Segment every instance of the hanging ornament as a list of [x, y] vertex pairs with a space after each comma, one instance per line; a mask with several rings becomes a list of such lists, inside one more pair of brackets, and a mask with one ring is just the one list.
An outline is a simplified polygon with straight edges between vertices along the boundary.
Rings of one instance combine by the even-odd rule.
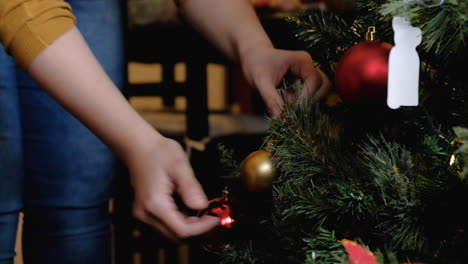
[[[363, 246], [351, 240], [343, 239], [341, 242], [347, 253], [351, 264], [378, 264], [378, 260], [374, 253], [370, 251]], [[405, 262], [401, 264], [425, 264], [427, 263], [419, 262]]]
[[252, 192], [260, 192], [264, 191], [271, 190], [273, 182], [276, 178], [276, 169], [274, 163], [272, 159], [272, 155], [268, 151], [262, 150], [257, 150], [247, 156], [241, 165], [241, 178], [242, 182], [247, 189]]
[[198, 215], [199, 216], [205, 215], [216, 216], [220, 218], [220, 226], [217, 227], [204, 235], [204, 240], [202, 244], [203, 248], [208, 251], [212, 252], [220, 250], [225, 244], [228, 237], [228, 232], [233, 226], [235, 222], [232, 216], [233, 214], [231, 204], [231, 200], [229, 196], [229, 192], [226, 187], [222, 192], [222, 197], [216, 198], [209, 201], [209, 207], [199, 212]]
[[421, 42], [422, 38], [422, 34], [420, 29], [416, 27], [412, 27], [408, 18], [395, 16], [392, 21], [392, 27], [394, 31], [394, 39], [395, 45], [392, 49], [389, 56], [388, 90], [387, 103], [390, 108], [395, 109], [401, 106], [417, 106], [419, 102], [419, 82], [420, 60], [416, 48]]
[[345, 239], [344, 238], [341, 242], [347, 253], [349, 257], [349, 260], [351, 264], [377, 264], [377, 258], [373, 253], [369, 251], [361, 245], [353, 241]]
[[389, 55], [392, 45], [388, 43], [379, 41], [375, 39], [375, 27], [371, 26], [366, 34], [366, 41], [359, 43], [347, 50], [338, 63], [335, 73], [335, 83], [339, 94], [343, 102], [351, 104], [382, 104], [386, 103], [387, 91], [388, 63]]

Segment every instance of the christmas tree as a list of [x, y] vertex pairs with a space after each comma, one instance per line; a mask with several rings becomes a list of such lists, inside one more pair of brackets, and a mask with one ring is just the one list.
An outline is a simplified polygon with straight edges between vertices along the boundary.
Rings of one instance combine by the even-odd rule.
[[468, 218], [465, 212], [468, 208], [468, 95], [466, 67], [468, 22], [468, 5], [466, 1], [447, 0], [434, 3], [427, 1], [357, 1], [352, 12], [341, 12], [308, 10], [287, 19], [297, 27], [296, 35], [320, 66], [333, 81], [342, 78], [336, 70], [346, 52], [364, 40], [364, 35], [370, 27], [376, 29], [378, 41], [393, 43], [392, 17], [407, 17], [413, 26], [422, 29], [422, 42], [417, 49], [421, 63], [419, 79], [419, 105], [415, 107], [402, 107], [392, 110], [376, 95], [369, 95], [370, 91], [360, 91], [360, 97], [367, 96], [365, 101], [357, 102], [344, 100], [326, 104], [302, 97], [285, 95], [299, 94], [304, 85], [300, 81], [284, 85], [283, 92], [287, 103], [281, 116], [276, 117], [268, 116], [270, 128], [264, 139], [262, 150], [271, 154], [270, 162], [275, 166], [275, 178], [271, 188], [260, 192], [251, 191], [243, 192], [236, 182], [244, 183], [246, 161], [236, 161], [231, 150], [222, 147], [224, 163], [227, 167], [226, 183], [232, 191], [235, 224], [231, 231], [223, 233], [223, 245], [216, 249], [220, 263], [399, 263], [407, 262], [438, 263], [468, 263]]

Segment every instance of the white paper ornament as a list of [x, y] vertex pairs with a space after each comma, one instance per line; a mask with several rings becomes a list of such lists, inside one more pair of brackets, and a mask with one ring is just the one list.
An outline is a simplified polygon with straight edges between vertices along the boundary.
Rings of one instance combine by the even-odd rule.
[[408, 19], [404, 17], [395, 16], [392, 21], [392, 25], [394, 32], [394, 40], [395, 44], [390, 52], [389, 59], [389, 66], [387, 91], [387, 103], [390, 108], [395, 109], [401, 106], [417, 106], [419, 102], [419, 81], [420, 61], [417, 53], [416, 48], [421, 42], [422, 38], [422, 34], [420, 29], [416, 27], [412, 27]]

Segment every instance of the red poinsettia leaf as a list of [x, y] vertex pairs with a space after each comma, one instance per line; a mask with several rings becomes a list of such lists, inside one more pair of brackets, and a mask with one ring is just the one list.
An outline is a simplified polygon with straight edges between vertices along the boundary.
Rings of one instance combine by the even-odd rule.
[[345, 249], [349, 257], [351, 264], [377, 264], [377, 259], [375, 255], [371, 252], [365, 249], [364, 247], [353, 241], [344, 239], [341, 242]]

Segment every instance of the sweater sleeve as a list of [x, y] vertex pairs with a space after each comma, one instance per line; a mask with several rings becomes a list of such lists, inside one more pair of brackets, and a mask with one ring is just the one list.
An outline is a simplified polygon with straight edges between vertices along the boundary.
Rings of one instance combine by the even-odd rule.
[[26, 69], [32, 62], [36, 56], [55, 40], [74, 26], [76, 21], [75, 17], [71, 12], [71, 6], [62, 0], [0, 0], [0, 40], [9, 54], [13, 56], [16, 62], [21, 68]]

